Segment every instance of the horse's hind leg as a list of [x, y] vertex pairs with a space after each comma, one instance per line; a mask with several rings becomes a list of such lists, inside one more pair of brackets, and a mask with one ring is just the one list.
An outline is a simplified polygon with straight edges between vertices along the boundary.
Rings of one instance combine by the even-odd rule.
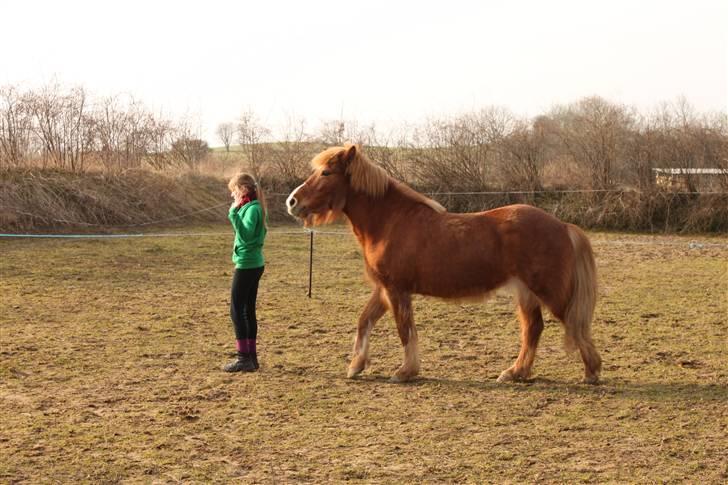
[[399, 294], [388, 292], [387, 296], [389, 301], [389, 305], [393, 313], [397, 328], [404, 350], [404, 361], [401, 367], [396, 371], [391, 380], [395, 382], [405, 382], [418, 374], [420, 369], [420, 359], [418, 349], [418, 341], [416, 329], [414, 322], [411, 299], [411, 295], [407, 294]]
[[602, 364], [600, 356], [595, 347], [591, 336], [590, 325], [586, 324], [580, 324], [577, 318], [573, 318], [573, 320], [566, 320], [564, 323], [566, 335], [565, 336], [565, 346], [567, 351], [577, 348], [584, 363], [585, 375], [583, 383], [591, 384], [595, 384], [599, 382], [599, 376]]
[[585, 366], [585, 372], [584, 383], [591, 384], [597, 384], [599, 381], [599, 376], [601, 369], [601, 358], [594, 345], [590, 335], [585, 335], [578, 344], [579, 351]]
[[499, 382], [505, 382], [517, 380], [524, 380], [530, 377], [532, 365], [533, 365], [540, 336], [543, 330], [544, 326], [540, 303], [536, 297], [528, 290], [524, 288], [519, 292], [518, 299], [518, 314], [520, 322], [521, 332], [521, 348], [518, 356], [513, 366], [503, 371], [497, 380]]
[[353, 356], [348, 369], [347, 377], [353, 378], [365, 369], [369, 361], [369, 335], [375, 323], [383, 316], [386, 311], [386, 307], [382, 299], [382, 291], [380, 287], [376, 287], [359, 318], [353, 351]]

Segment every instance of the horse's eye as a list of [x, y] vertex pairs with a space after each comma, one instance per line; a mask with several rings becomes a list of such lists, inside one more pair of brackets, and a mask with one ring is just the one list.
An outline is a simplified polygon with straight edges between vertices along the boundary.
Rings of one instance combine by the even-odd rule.
[[326, 170], [325, 170], [321, 172], [321, 175], [324, 176], [328, 176], [332, 173], [330, 171]]

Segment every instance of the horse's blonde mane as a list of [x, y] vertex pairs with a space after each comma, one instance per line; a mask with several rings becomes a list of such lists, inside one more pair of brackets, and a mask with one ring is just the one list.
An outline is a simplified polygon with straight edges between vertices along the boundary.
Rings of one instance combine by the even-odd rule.
[[434, 200], [429, 198], [418, 192], [406, 185], [402, 183], [397, 183], [398, 187], [401, 191], [409, 196], [425, 205], [429, 206], [435, 211], [439, 213], [443, 213], [447, 211], [443, 206]]
[[390, 183], [390, 177], [386, 171], [381, 167], [372, 162], [360, 149], [357, 149], [355, 159], [351, 162], [347, 168], [347, 173], [350, 178], [350, 182], [353, 189], [375, 198], [382, 196], [386, 191]]
[[[355, 157], [349, 164], [346, 170], [352, 189], [358, 192], [364, 193], [374, 198], [382, 197], [391, 184], [395, 184], [401, 192], [418, 201], [430, 207], [437, 212], [446, 212], [445, 208], [435, 201], [410, 188], [404, 184], [392, 179], [384, 169], [373, 162], [362, 152], [361, 148], [357, 146]], [[348, 144], [344, 147], [332, 147], [322, 152], [312, 160], [312, 168], [318, 169], [324, 166], [337, 155], [352, 146]]]

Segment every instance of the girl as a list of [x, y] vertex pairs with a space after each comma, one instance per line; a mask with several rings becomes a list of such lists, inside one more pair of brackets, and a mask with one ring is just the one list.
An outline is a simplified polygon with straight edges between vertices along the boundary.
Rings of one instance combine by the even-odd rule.
[[230, 180], [228, 186], [234, 201], [229, 210], [228, 217], [235, 231], [235, 236], [232, 257], [235, 268], [232, 285], [230, 313], [236, 338], [237, 360], [224, 366], [223, 370], [230, 372], [253, 372], [259, 368], [256, 350], [257, 324], [256, 313], [256, 301], [259, 281], [264, 271], [264, 259], [262, 249], [267, 231], [266, 220], [266, 206], [262, 191], [253, 177], [245, 173], [240, 173]]

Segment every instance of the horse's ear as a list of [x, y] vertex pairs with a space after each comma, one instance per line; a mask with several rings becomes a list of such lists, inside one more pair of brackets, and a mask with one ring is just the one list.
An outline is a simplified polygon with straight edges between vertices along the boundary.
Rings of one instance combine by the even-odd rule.
[[358, 150], [357, 146], [354, 144], [346, 144], [344, 152], [341, 155], [341, 159], [344, 164], [348, 166], [352, 162], [356, 159]]

